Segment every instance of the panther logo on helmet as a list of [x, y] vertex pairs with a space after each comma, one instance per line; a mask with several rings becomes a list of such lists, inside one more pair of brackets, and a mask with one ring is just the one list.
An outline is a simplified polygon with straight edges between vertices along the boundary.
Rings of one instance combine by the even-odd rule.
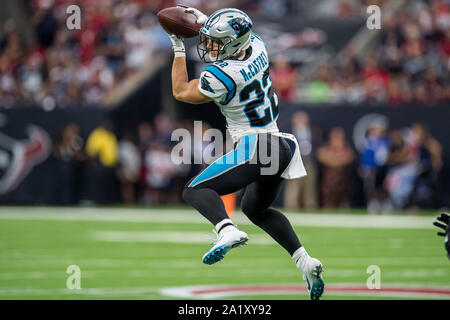
[[252, 26], [250, 22], [242, 18], [238, 17], [237, 17], [228, 21], [229, 25], [233, 28], [236, 33], [237, 37], [240, 37], [245, 34], [251, 30]]

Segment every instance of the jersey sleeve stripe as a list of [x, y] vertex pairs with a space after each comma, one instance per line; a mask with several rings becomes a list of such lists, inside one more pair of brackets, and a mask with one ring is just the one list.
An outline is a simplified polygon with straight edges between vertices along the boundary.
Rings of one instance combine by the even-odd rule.
[[232, 78], [222, 70], [216, 66], [212, 65], [209, 66], [204, 69], [209, 72], [215, 76], [218, 80], [222, 82], [227, 89], [228, 93], [226, 99], [220, 103], [224, 105], [228, 103], [232, 100], [236, 93], [236, 84]]

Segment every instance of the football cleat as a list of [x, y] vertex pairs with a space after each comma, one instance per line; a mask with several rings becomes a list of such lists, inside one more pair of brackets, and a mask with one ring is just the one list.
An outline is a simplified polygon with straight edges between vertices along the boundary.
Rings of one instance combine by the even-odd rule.
[[323, 267], [321, 262], [314, 258], [308, 258], [308, 259], [303, 270], [303, 278], [306, 282], [308, 286], [308, 290], [310, 295], [311, 300], [319, 300], [323, 293], [324, 289], [324, 282], [322, 276]]
[[[215, 263], [223, 259], [228, 251], [234, 248], [243, 246], [243, 245], [247, 244], [248, 238], [247, 234], [235, 228], [231, 230], [222, 232], [220, 236], [218, 234], [216, 240], [213, 246], [203, 257], [202, 261], [206, 264], [210, 265]], [[216, 232], [215, 230], [212, 231]]]

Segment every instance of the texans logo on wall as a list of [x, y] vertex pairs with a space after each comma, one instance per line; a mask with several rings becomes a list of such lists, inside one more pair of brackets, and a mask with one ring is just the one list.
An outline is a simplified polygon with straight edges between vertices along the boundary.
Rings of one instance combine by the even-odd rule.
[[[16, 139], [4, 133], [0, 130], [0, 195], [5, 194], [17, 188], [27, 175], [39, 164], [46, 160], [50, 154], [52, 145], [50, 137], [45, 130], [38, 126], [31, 124], [26, 124], [25, 129], [26, 139]], [[6, 119], [2, 116], [2, 120]]]

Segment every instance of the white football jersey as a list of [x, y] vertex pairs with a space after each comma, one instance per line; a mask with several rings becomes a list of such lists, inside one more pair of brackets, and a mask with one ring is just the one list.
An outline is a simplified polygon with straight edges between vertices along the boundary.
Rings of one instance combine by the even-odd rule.
[[258, 35], [254, 34], [251, 37], [251, 44], [242, 60], [232, 58], [216, 62], [206, 67], [200, 75], [199, 88], [201, 93], [213, 99], [219, 107], [227, 122], [227, 128], [234, 142], [238, 141], [240, 137], [253, 133], [272, 132], [279, 132], [276, 122], [278, 115], [278, 100], [276, 94], [272, 91], [269, 73], [269, 61], [265, 43]]

